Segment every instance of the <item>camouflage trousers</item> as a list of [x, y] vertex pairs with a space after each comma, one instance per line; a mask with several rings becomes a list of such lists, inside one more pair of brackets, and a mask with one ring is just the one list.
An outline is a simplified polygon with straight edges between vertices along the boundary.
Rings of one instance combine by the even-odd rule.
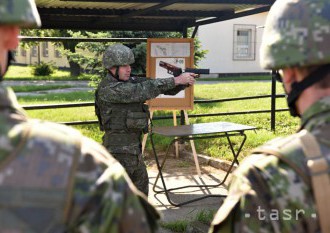
[[149, 187], [148, 188], [149, 182], [148, 175], [145, 163], [144, 162], [142, 156], [142, 154], [138, 155], [124, 154], [115, 154], [111, 153], [120, 163], [125, 169], [130, 178], [136, 187], [148, 197], [148, 193]]

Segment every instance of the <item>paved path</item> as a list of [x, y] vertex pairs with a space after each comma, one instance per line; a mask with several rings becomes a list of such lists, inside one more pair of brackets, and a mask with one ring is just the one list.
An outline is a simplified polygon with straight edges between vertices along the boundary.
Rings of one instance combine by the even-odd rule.
[[[149, 155], [146, 161], [148, 166], [149, 184], [149, 194], [148, 199], [157, 209], [161, 213], [163, 222], [175, 222], [181, 220], [192, 222], [200, 211], [217, 210], [225, 199], [221, 197], [210, 197], [178, 207], [172, 206], [168, 201], [165, 194], [156, 194], [153, 192], [153, 188], [158, 172], [154, 158]], [[167, 159], [166, 166], [164, 167], [163, 174], [167, 188], [171, 188], [181, 186], [194, 185], [217, 184], [225, 175], [225, 171], [207, 165], [201, 159], [199, 162], [202, 173], [201, 177], [198, 177], [192, 155], [188, 156], [186, 155], [178, 159], [172, 156]], [[230, 175], [224, 185], [214, 188], [189, 188], [172, 191], [169, 195], [173, 202], [180, 202], [187, 201], [193, 198], [202, 197], [209, 194], [222, 195], [226, 195], [228, 186], [230, 179]], [[163, 187], [160, 178], [156, 184], [157, 190]], [[167, 233], [172, 231], [161, 229], [159, 233]]]
[[79, 81], [50, 81], [46, 80], [26, 81], [12, 81], [10, 80], [6, 81], [5, 79], [4, 84], [6, 86], [41, 86], [48, 85], [46, 86], [57, 85], [69, 85], [74, 87], [68, 88], [58, 89], [29, 92], [17, 92], [16, 95], [19, 96], [23, 96], [42, 95], [52, 93], [67, 93], [79, 91], [90, 91], [95, 89], [89, 86], [89, 81], [83, 81], [85, 80]]
[[63, 81], [45, 80], [36, 80], [32, 81], [32, 80], [23, 81], [5, 80], [4, 78], [3, 84], [6, 86], [22, 86], [33, 85], [37, 86], [50, 85], [74, 85], [78, 87], [88, 87], [88, 85], [89, 81], [84, 80], [78, 81]]

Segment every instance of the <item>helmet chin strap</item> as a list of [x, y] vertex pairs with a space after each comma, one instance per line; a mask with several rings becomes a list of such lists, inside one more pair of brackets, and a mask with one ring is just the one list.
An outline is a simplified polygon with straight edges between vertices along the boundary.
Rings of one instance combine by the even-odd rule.
[[3, 68], [5, 69], [2, 71], [2, 67], [0, 65], [0, 82], [3, 81], [3, 77], [2, 72], [3, 72], [4, 75], [7, 71], [13, 60], [14, 61], [15, 61], [12, 51], [8, 51], [7, 58], [7, 66]]
[[119, 66], [116, 66], [115, 74], [113, 74], [109, 69], [109, 71], [114, 78], [120, 82], [121, 82], [123, 81], [119, 79]]
[[288, 94], [287, 99], [288, 107], [289, 105], [290, 114], [295, 117], [296, 116], [301, 116], [298, 112], [295, 104], [297, 100], [303, 91], [317, 82], [320, 81], [325, 78], [330, 71], [330, 64], [328, 64], [320, 67], [308, 75], [303, 81], [299, 82], [293, 82], [291, 85], [291, 92]]

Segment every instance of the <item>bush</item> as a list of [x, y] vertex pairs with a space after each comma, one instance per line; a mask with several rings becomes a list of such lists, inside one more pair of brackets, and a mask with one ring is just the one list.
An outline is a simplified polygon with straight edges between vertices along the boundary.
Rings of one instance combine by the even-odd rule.
[[54, 73], [55, 69], [52, 64], [46, 63], [45, 62], [41, 62], [41, 63], [34, 66], [33, 66], [32, 70], [32, 74], [36, 76], [49, 76]]

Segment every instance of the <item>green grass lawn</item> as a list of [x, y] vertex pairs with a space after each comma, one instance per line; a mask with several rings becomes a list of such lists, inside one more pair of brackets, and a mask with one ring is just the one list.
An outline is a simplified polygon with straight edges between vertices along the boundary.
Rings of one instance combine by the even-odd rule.
[[[247, 131], [247, 140], [243, 148], [239, 160], [243, 159], [254, 148], [275, 137], [288, 135], [296, 131], [298, 127], [299, 119], [290, 117], [289, 112], [280, 112], [276, 114], [276, 132], [270, 131], [270, 113], [233, 115], [206, 117], [190, 118], [190, 123], [198, 123], [220, 121], [225, 121], [254, 126], [259, 129], [255, 131]], [[196, 84], [194, 90], [194, 95], [196, 100], [209, 100], [260, 95], [269, 95], [271, 92], [271, 82], [257, 80], [253, 81], [228, 81], [215, 84]], [[270, 98], [258, 99], [214, 103], [194, 104], [194, 110], [188, 111], [188, 114], [198, 114], [219, 113], [236, 112], [256, 110], [269, 110], [271, 105]], [[96, 120], [93, 106], [92, 107], [49, 109], [47, 110], [30, 110], [27, 112], [30, 117], [60, 122]], [[91, 91], [82, 91], [80, 92], [66, 93], [46, 94], [35, 96], [26, 96], [18, 97], [20, 104], [25, 105], [52, 104], [61, 103], [84, 102], [90, 102], [94, 101], [94, 93]], [[219, 139], [215, 139], [195, 141], [195, 143], [198, 153], [206, 154], [213, 157], [230, 160], [233, 158], [225, 138]], [[4, 79], [23, 80], [27, 79], [34, 80], [42, 80], [46, 77], [33, 77], [31, 73], [31, 67], [12, 66]], [[78, 129], [85, 135], [101, 143], [102, 132], [99, 131], [98, 125], [94, 125], [74, 126]], [[155, 135], [155, 140], [158, 150], [165, 150], [171, 139]], [[45, 79], [60, 80], [72, 80], [67, 71], [59, 71]], [[153, 120], [154, 126], [168, 126], [173, 125], [173, 119], [166, 120]], [[276, 102], [276, 109], [287, 108], [286, 101], [284, 98], [278, 98]], [[171, 116], [173, 111], [156, 111], [153, 117], [167, 115]], [[26, 86], [28, 87], [14, 87], [17, 92], [25, 90], [32, 91], [35, 87]], [[241, 137], [237, 137], [232, 140], [235, 147], [239, 146]], [[281, 94], [283, 91], [281, 84], [277, 84], [277, 93]], [[152, 150], [149, 139], [146, 148], [147, 153]], [[259, 76], [251, 79], [259, 79], [267, 80], [269, 76], [262, 77]], [[205, 80], [221, 80], [222, 78], [203, 79]], [[238, 80], [234, 77], [230, 77], [231, 80]], [[175, 113], [179, 116], [179, 110]], [[246, 78], [246, 76], [242, 76], [241, 78]]]
[[[284, 136], [295, 132], [298, 127], [299, 119], [290, 117], [289, 112], [276, 113], [276, 132], [271, 132], [270, 119], [270, 113], [233, 115], [223, 116], [208, 117], [190, 118], [190, 123], [198, 123], [220, 121], [224, 121], [255, 126], [259, 129], [255, 131], [247, 131], [247, 140], [241, 154], [240, 159], [246, 156], [250, 150], [277, 136]], [[206, 100], [237, 97], [241, 97], [259, 95], [269, 95], [271, 88], [271, 82], [262, 82], [253, 81], [249, 82], [230, 82], [208, 85], [195, 85], [195, 99], [208, 99]], [[220, 103], [195, 104], [194, 110], [188, 112], [188, 114], [224, 113], [229, 112], [256, 110], [269, 110], [271, 105], [270, 98], [265, 99], [260, 99], [233, 101]], [[195, 141], [197, 152], [209, 155], [213, 157], [222, 158], [230, 160], [232, 157], [226, 138]], [[276, 108], [287, 108], [286, 102], [284, 98], [278, 98]], [[154, 121], [154, 125], [173, 125], [172, 120], [163, 120], [161, 121]], [[170, 140], [165, 140], [156, 135], [157, 144], [162, 144], [163, 148], [168, 144]], [[158, 111], [153, 116], [164, 115], [170, 115], [172, 112]], [[241, 138], [237, 137], [232, 140], [236, 148], [240, 144]], [[277, 87], [278, 93], [283, 93], [283, 88], [279, 84]]]
[[[208, 117], [190, 118], [190, 123], [196, 123], [220, 121], [225, 121], [255, 126], [259, 129], [255, 131], [247, 131], [247, 140], [240, 156], [240, 160], [248, 154], [250, 150], [277, 136], [284, 136], [293, 133], [298, 127], [299, 122], [298, 119], [290, 117], [288, 112], [276, 113], [276, 131], [275, 133], [270, 130], [270, 113], [221, 116]], [[227, 82], [215, 84], [211, 84], [195, 85], [195, 99], [202, 99], [206, 100], [259, 95], [266, 95], [270, 93], [271, 82], [250, 81], [252, 82]], [[265, 99], [259, 99], [234, 101], [218, 103], [194, 104], [194, 110], [187, 112], [190, 114], [223, 113], [237, 111], [260, 110], [270, 110], [270, 98]], [[96, 119], [93, 107], [83, 107], [81, 108], [38, 110], [29, 110], [28, 115], [32, 117], [59, 122], [94, 120]], [[23, 105], [50, 104], [60, 103], [83, 102], [94, 101], [94, 92], [82, 92], [50, 94], [35, 96], [30, 96], [18, 97], [19, 102]], [[230, 160], [233, 158], [225, 138], [219, 139], [215, 139], [195, 141], [195, 143], [198, 153], [206, 154], [213, 157]], [[98, 125], [75, 126], [85, 135], [91, 137], [101, 143], [102, 132], [99, 131]], [[158, 150], [165, 150], [171, 139], [155, 135], [155, 140]], [[173, 125], [173, 119], [166, 120], [154, 120], [153, 124], [157, 126], [169, 125]], [[286, 103], [284, 98], [278, 98], [276, 108], [287, 108]], [[172, 111], [155, 111], [154, 116], [172, 115]], [[240, 143], [241, 137], [237, 137], [232, 140], [236, 148]], [[277, 85], [278, 93], [283, 93], [282, 85]], [[150, 152], [151, 146], [148, 139], [146, 150]], [[179, 110], [177, 114], [179, 117]]]
[[83, 74], [77, 77], [74, 77], [70, 76], [70, 72], [57, 69], [51, 76], [34, 76], [32, 73], [32, 66], [19, 66], [13, 65], [11, 66], [10, 66], [5, 76], [6, 81], [7, 80], [55, 80], [59, 81], [70, 80], [88, 80], [90, 79], [90, 75]]

